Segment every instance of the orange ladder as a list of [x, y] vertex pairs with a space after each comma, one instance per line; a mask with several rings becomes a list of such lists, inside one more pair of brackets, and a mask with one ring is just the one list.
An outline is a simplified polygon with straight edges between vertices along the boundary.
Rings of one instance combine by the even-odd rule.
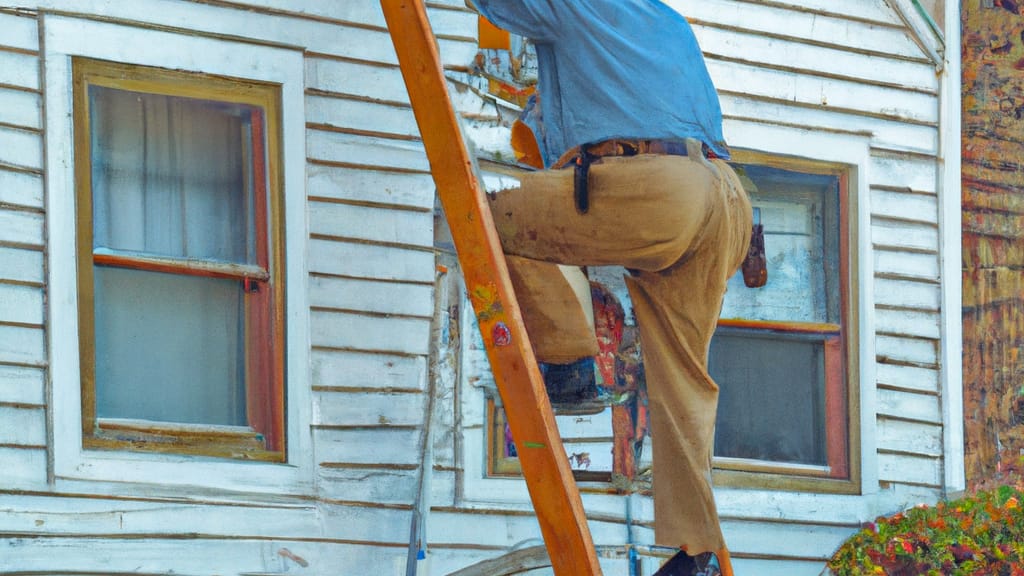
[[422, 0], [380, 0], [438, 191], [448, 222], [489, 359], [516, 446], [522, 470], [556, 576], [599, 576], [601, 572], [578, 490], [566, 456], [540, 372], [528, 338], [493, 221], [451, 103], [435, 39]]

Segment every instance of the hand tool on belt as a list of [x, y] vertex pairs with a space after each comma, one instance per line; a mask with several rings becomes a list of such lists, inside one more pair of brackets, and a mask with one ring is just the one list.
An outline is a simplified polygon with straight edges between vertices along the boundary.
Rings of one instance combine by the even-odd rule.
[[567, 152], [551, 167], [555, 169], [568, 167], [571, 163], [574, 170], [574, 196], [577, 210], [584, 215], [589, 209], [589, 195], [588, 190], [590, 165], [600, 158], [616, 156], [634, 156], [640, 154], [656, 154], [689, 156], [688, 150], [700, 150], [701, 159], [706, 158], [709, 152], [706, 146], [691, 138], [684, 141], [639, 139], [611, 139], [595, 143], [574, 147]]

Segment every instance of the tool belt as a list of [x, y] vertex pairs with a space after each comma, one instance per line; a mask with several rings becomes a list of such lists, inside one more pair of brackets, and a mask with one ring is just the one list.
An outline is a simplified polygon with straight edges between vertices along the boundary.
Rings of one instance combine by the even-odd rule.
[[[554, 169], [565, 168], [572, 165], [574, 170], [574, 197], [577, 210], [583, 215], [589, 211], [589, 196], [588, 189], [590, 165], [599, 158], [618, 156], [625, 157], [643, 154], [654, 154], [688, 156], [687, 141], [667, 140], [624, 139], [611, 139], [595, 143], [578, 146], [567, 151], [552, 167]], [[701, 146], [702, 155], [708, 156], [707, 147]]]

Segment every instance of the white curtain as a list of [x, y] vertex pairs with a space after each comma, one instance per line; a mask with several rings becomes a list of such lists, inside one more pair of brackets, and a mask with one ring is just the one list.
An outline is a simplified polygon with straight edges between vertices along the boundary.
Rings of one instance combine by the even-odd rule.
[[[251, 179], [250, 124], [243, 107], [201, 100], [146, 94], [92, 86], [90, 92], [94, 246], [164, 256], [255, 264]], [[245, 425], [245, 350], [244, 299], [240, 281], [96, 266], [95, 271], [96, 386], [97, 416], [170, 422]]]

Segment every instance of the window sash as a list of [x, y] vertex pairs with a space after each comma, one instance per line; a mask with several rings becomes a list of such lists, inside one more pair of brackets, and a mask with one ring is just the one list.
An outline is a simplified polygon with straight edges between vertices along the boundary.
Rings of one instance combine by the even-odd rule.
[[[274, 85], [159, 69], [74, 58], [72, 66], [77, 216], [79, 305], [79, 342], [81, 367], [83, 447], [89, 448], [184, 452], [254, 459], [253, 450], [220, 449], [218, 442], [196, 442], [188, 439], [196, 434], [203, 436], [205, 425], [171, 425], [151, 422], [144, 427], [110, 427], [111, 419], [96, 419], [96, 367], [94, 266], [106, 266], [186, 275], [238, 279], [242, 284], [244, 303], [245, 390], [248, 427], [265, 445], [258, 459], [285, 461], [284, 353], [283, 214], [279, 163], [280, 105], [279, 89]], [[245, 105], [252, 108], [251, 129], [247, 145], [252, 158], [251, 169], [255, 232], [253, 237], [255, 262], [248, 264], [140, 253], [93, 246], [93, 211], [91, 134], [88, 87], [101, 86], [131, 91], [190, 97]], [[251, 442], [244, 433], [237, 437], [239, 447], [246, 448]]]
[[767, 333], [798, 334], [819, 337], [818, 344], [822, 347], [824, 379], [824, 429], [825, 465], [821, 466], [800, 463], [721, 456], [714, 456], [715, 468], [843, 479], [849, 478], [849, 442], [848, 377], [846, 369], [844, 338], [841, 325], [836, 324], [790, 323], [734, 319], [721, 319], [718, 324], [719, 328], [729, 329], [734, 335], [742, 338], [744, 333], [763, 335]]

